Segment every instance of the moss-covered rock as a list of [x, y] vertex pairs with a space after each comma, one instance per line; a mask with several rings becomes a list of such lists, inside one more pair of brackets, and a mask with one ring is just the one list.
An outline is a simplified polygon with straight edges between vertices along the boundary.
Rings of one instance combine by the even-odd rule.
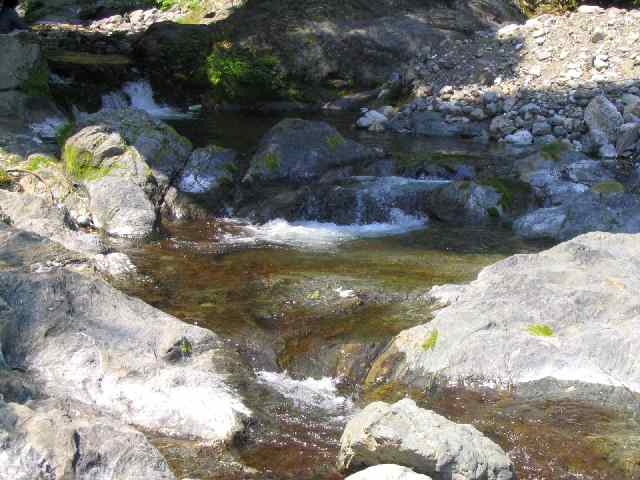
[[89, 206], [95, 225], [112, 235], [125, 236], [146, 236], [152, 231], [168, 190], [184, 167], [192, 148], [190, 142], [179, 135], [169, 126], [138, 110], [123, 110], [119, 111], [106, 111], [80, 118], [76, 127], [77, 132], [66, 141], [63, 151], [64, 168], [68, 175], [85, 187], [89, 196]]

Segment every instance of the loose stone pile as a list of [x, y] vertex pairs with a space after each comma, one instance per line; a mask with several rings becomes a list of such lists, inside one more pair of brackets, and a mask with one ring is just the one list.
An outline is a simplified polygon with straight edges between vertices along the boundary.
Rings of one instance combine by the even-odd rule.
[[376, 130], [385, 128], [422, 134], [465, 136], [496, 140], [518, 145], [545, 144], [560, 141], [573, 145], [576, 149], [606, 158], [623, 157], [628, 158], [638, 154], [638, 136], [640, 116], [640, 48], [636, 43], [640, 36], [640, 12], [584, 6], [573, 13], [563, 16], [543, 15], [528, 21], [523, 25], [508, 25], [494, 32], [483, 31], [468, 39], [447, 40], [436, 48], [424, 46], [424, 53], [409, 65], [398, 80], [411, 90], [415, 99], [392, 114], [387, 107], [374, 113], [368, 111], [360, 123], [361, 127]]

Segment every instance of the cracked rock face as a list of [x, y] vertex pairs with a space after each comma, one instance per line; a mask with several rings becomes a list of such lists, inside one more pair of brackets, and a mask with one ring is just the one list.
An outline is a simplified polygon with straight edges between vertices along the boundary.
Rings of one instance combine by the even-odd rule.
[[98, 414], [88, 408], [78, 404], [53, 400], [34, 402], [28, 406], [0, 401], [0, 477], [16, 480], [75, 478], [79, 480], [119, 480], [136, 479], [159, 480], [176, 480], [165, 460], [155, 447], [150, 444], [142, 433], [112, 419]]

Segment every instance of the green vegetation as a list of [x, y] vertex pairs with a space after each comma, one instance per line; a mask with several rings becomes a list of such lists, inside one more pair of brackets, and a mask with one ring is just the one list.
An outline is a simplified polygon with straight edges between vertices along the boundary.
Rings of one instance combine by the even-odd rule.
[[327, 136], [326, 142], [328, 147], [331, 151], [335, 151], [337, 148], [345, 143], [345, 139], [340, 135], [339, 134], [335, 134], [328, 137]]
[[206, 63], [206, 75], [210, 84], [213, 88], [214, 97], [220, 100], [224, 99], [247, 102], [276, 97], [286, 86], [282, 69], [278, 58], [269, 53], [259, 53], [252, 49], [239, 48], [231, 46], [230, 42], [219, 42], [207, 58]]
[[623, 193], [625, 190], [624, 186], [621, 183], [614, 180], [607, 180], [600, 182], [592, 187], [591, 190], [596, 193], [602, 194], [606, 194]]
[[46, 155], [40, 154], [34, 154], [29, 157], [29, 161], [25, 168], [26, 170], [34, 172], [38, 170], [42, 167], [56, 163], [56, 159], [52, 157]]
[[56, 142], [58, 146], [62, 151], [66, 142], [72, 135], [75, 129], [75, 122], [66, 122], [57, 129], [56, 134]]
[[550, 337], [554, 334], [553, 330], [550, 326], [543, 324], [532, 324], [527, 327], [527, 331], [532, 335], [535, 336]]
[[438, 338], [439, 333], [437, 329], [436, 329], [431, 332], [431, 333], [427, 339], [422, 343], [422, 349], [426, 351], [429, 351], [435, 348]]
[[[515, 0], [518, 6], [525, 15], [532, 16], [547, 13], [561, 13], [571, 11], [576, 9], [583, 4], [593, 4], [593, 2], [582, 1], [578, 0]], [[622, 4], [627, 4], [627, 6], [640, 6], [640, 0], [615, 1], [613, 0], [609, 2], [595, 2], [601, 4], [604, 6], [624, 6]]]
[[66, 145], [63, 154], [63, 159], [65, 163], [65, 169], [68, 175], [77, 180], [96, 180], [108, 175], [113, 168], [112, 166], [103, 166], [97, 167], [92, 164], [93, 158], [92, 154], [88, 151], [79, 149], [71, 145]]
[[498, 209], [494, 207], [491, 207], [487, 209], [487, 214], [492, 218], [498, 218], [500, 217], [500, 213]]
[[180, 341], [180, 346], [179, 344], [180, 352], [182, 355], [187, 357], [192, 355], [193, 351], [193, 348], [191, 343], [187, 338], [183, 337]]
[[497, 191], [501, 196], [499, 204], [504, 210], [513, 208], [517, 199], [520, 196], [528, 195], [531, 189], [529, 185], [523, 182], [509, 178], [497, 177], [492, 177], [481, 182], [483, 185], [491, 187]]
[[469, 155], [443, 152], [423, 152], [401, 153], [394, 154], [394, 156], [399, 166], [405, 168], [414, 168], [432, 164], [436, 164], [452, 170], [457, 165], [469, 160]]
[[40, 63], [33, 67], [29, 73], [28, 78], [24, 81], [20, 87], [21, 91], [30, 96], [49, 96], [51, 94], [48, 81], [49, 77], [49, 72], [45, 63]]
[[11, 178], [5, 169], [1, 168], [0, 169], [0, 187], [7, 187], [12, 183], [12, 179]]
[[276, 152], [270, 151], [265, 154], [262, 158], [264, 165], [269, 172], [273, 172], [279, 169], [281, 165], [281, 161], [279, 156]]
[[569, 146], [563, 142], [557, 141], [547, 144], [543, 145], [541, 149], [541, 153], [543, 157], [549, 160], [559, 161], [562, 154], [569, 150]]

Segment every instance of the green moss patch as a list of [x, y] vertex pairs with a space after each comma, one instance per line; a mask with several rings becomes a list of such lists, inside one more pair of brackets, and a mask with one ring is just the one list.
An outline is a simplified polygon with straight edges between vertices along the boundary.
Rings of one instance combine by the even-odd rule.
[[396, 153], [394, 156], [399, 167], [404, 168], [414, 168], [434, 164], [453, 169], [458, 165], [470, 161], [470, 156], [466, 154], [461, 154], [441, 152], [402, 152], [400, 153]]
[[602, 194], [606, 194], [623, 193], [625, 190], [623, 185], [619, 182], [612, 180], [607, 180], [600, 182], [592, 187], [591, 190], [596, 193]]
[[0, 168], [0, 188], [4, 187], [8, 187], [12, 182], [12, 180], [5, 169]]
[[532, 324], [527, 327], [527, 332], [534, 336], [549, 337], [554, 335], [553, 329], [549, 326], [544, 324]]
[[326, 143], [327, 145], [330, 150], [333, 151], [337, 150], [337, 148], [345, 143], [345, 139], [340, 135], [339, 134], [335, 134], [328, 137], [327, 136]]
[[234, 47], [228, 42], [223, 41], [218, 43], [207, 58], [205, 67], [208, 80], [213, 90], [214, 97], [220, 100], [225, 99], [241, 102], [248, 102], [277, 97], [280, 91], [286, 87], [284, 76], [279, 59], [272, 54], [267, 52], [260, 53], [252, 49]]
[[569, 146], [562, 142], [557, 141], [547, 144], [543, 145], [540, 150], [543, 157], [549, 160], [559, 161], [563, 153], [567, 152], [569, 150]]
[[99, 66], [103, 65], [108, 66], [125, 66], [131, 64], [132, 62], [130, 58], [126, 56], [117, 54], [96, 54], [81, 52], [64, 51], [64, 52], [52, 54], [47, 57], [48, 60], [53, 63], [64, 64], [90, 66]]
[[277, 152], [272, 151], [267, 153], [262, 157], [262, 161], [265, 167], [269, 172], [273, 172], [279, 169], [281, 165], [281, 161], [279, 156]]
[[66, 122], [57, 129], [56, 134], [56, 142], [61, 150], [63, 149], [66, 142], [72, 135], [75, 129], [75, 122]]
[[526, 196], [531, 193], [531, 187], [527, 183], [509, 178], [494, 177], [485, 180], [480, 183], [483, 185], [491, 187], [498, 192], [501, 196], [499, 204], [503, 209], [507, 210], [513, 208], [518, 198]]
[[44, 96], [48, 97], [51, 94], [48, 81], [49, 77], [49, 72], [47, 66], [43, 61], [32, 68], [27, 79], [21, 84], [20, 89], [21, 91], [30, 96]]
[[34, 154], [29, 157], [27, 165], [25, 167], [26, 170], [34, 172], [44, 167], [57, 163], [56, 159], [53, 157], [41, 154]]
[[64, 149], [63, 157], [67, 174], [73, 178], [80, 181], [86, 181], [97, 180], [109, 174], [113, 168], [112, 166], [105, 166], [97, 167], [93, 165], [93, 157], [91, 153], [85, 150], [79, 149], [71, 145], [66, 145]]
[[429, 351], [434, 349], [436, 345], [438, 338], [439, 333], [437, 329], [436, 329], [431, 332], [431, 333], [427, 338], [422, 344], [422, 349], [426, 351]]

